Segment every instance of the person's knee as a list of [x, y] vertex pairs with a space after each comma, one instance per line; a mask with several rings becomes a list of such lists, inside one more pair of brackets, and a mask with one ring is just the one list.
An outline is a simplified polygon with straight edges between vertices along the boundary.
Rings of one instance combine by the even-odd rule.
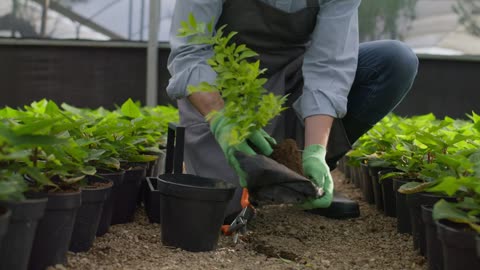
[[392, 79], [396, 78], [400, 80], [411, 81], [414, 79], [417, 73], [419, 62], [418, 58], [411, 48], [409, 46], [402, 42], [394, 40], [385, 41], [383, 53], [384, 58], [387, 66], [385, 67], [393, 77]]

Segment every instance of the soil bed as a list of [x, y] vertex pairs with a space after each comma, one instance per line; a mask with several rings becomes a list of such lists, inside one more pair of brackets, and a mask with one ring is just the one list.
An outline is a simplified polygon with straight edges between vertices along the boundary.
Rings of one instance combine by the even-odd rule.
[[60, 266], [52, 269], [97, 269], [101, 270], [126, 269], [259, 269], [267, 270], [278, 269], [411, 269], [427, 269], [425, 259], [414, 252], [412, 248], [411, 237], [397, 233], [395, 219], [383, 216], [360, 199], [362, 194], [351, 185], [345, 183], [343, 174], [335, 170], [333, 174], [337, 190], [360, 202], [362, 217], [345, 221], [333, 220], [309, 214], [290, 206], [271, 206], [260, 209], [257, 219], [250, 225], [250, 233], [241, 239], [240, 243], [234, 246], [231, 237], [221, 237], [219, 247], [215, 252], [195, 253], [164, 247], [160, 242], [160, 227], [156, 224], [150, 224], [143, 211], [137, 214], [134, 223], [112, 226], [109, 233], [97, 239], [92, 250], [87, 253], [69, 254], [67, 267]]

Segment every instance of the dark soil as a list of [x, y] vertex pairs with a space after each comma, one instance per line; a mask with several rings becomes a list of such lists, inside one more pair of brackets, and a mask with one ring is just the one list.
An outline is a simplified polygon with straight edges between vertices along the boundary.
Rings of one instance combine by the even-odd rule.
[[286, 139], [281, 143], [274, 146], [272, 155], [270, 157], [279, 163], [283, 165], [301, 175], [304, 175], [303, 172], [301, 152], [299, 150], [296, 143], [293, 139]]
[[113, 185], [114, 184], [110, 181], [100, 181], [90, 180], [86, 186], [84, 187], [87, 188], [92, 188], [90, 189], [109, 187]]

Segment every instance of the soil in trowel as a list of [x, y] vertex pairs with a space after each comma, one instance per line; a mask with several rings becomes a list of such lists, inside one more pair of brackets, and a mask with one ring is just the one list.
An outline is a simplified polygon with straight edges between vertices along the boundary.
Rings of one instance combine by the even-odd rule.
[[292, 139], [286, 139], [281, 143], [274, 146], [273, 149], [274, 150], [271, 156], [272, 159], [303, 176], [303, 172], [301, 154], [297, 146], [296, 142]]

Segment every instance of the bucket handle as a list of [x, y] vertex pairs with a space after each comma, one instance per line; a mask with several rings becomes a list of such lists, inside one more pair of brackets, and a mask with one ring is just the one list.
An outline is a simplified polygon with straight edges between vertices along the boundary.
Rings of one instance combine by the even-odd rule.
[[174, 173], [177, 174], [182, 174], [183, 170], [184, 151], [185, 131], [185, 127], [180, 125], [176, 123], [171, 122], [168, 124], [167, 145], [165, 163], [165, 173], [170, 174]]

